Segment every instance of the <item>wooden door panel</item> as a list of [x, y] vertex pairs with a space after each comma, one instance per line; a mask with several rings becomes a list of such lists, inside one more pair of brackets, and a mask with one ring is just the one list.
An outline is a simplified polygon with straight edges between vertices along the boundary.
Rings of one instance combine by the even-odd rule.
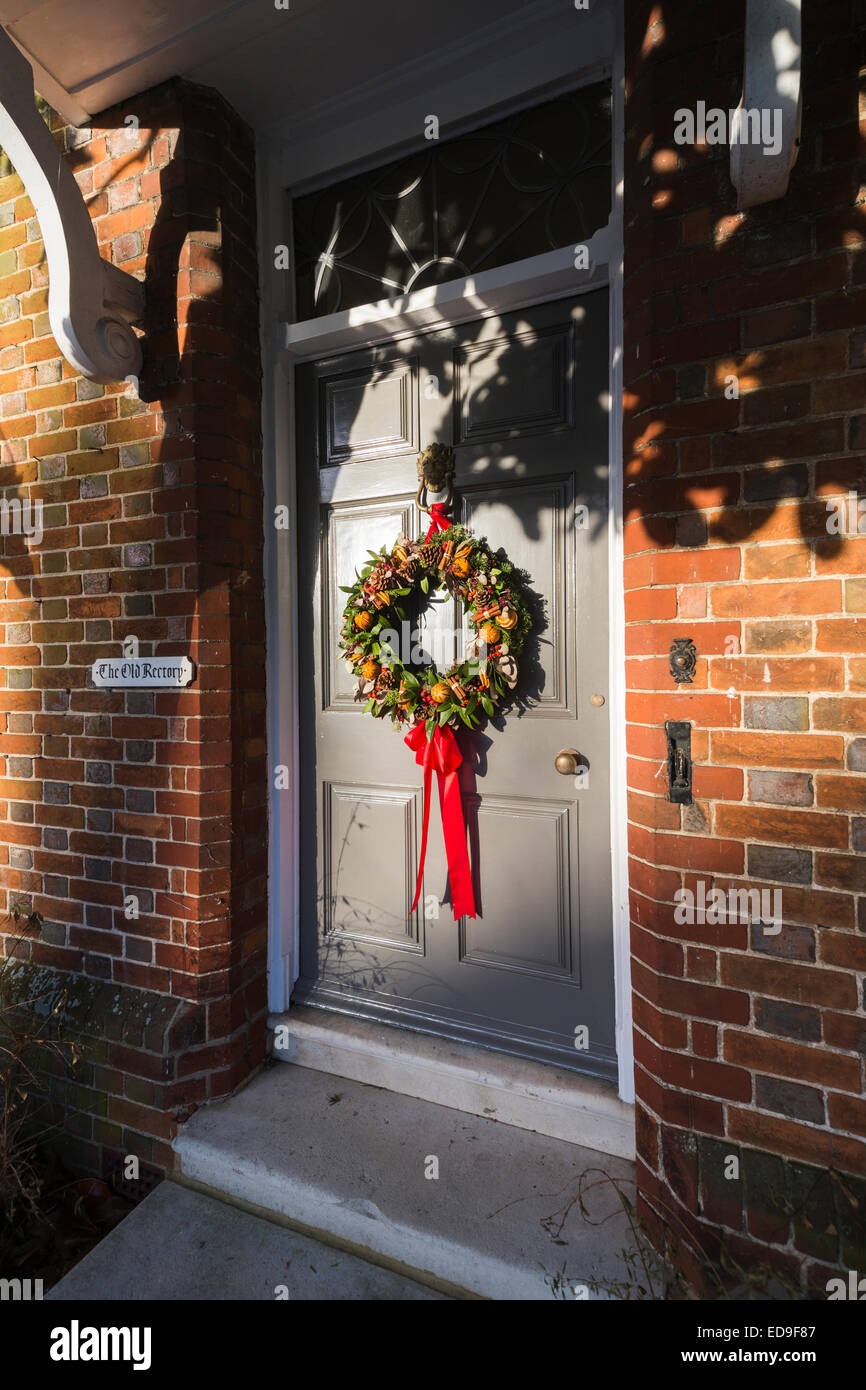
[[320, 409], [319, 455], [322, 468], [366, 458], [418, 451], [417, 360], [399, 358], [394, 361], [380, 361], [373, 367], [334, 375], [319, 381]]
[[527, 432], [550, 431], [570, 423], [572, 411], [572, 337], [569, 327], [558, 326], [540, 333], [517, 332], [490, 339], [483, 337], [481, 341], [454, 351], [454, 373], [455, 444], [474, 444], [518, 436]]
[[417, 913], [408, 916], [414, 891], [417, 866], [416, 811], [417, 794], [413, 789], [328, 783], [324, 786], [324, 928], [333, 950], [337, 945], [337, 935], [417, 951], [421, 949], [420, 921]]
[[346, 598], [339, 586], [354, 583], [356, 572], [366, 563], [369, 550], [378, 550], [383, 544], [390, 543], [397, 534], [412, 524], [412, 505], [409, 499], [389, 504], [344, 505], [330, 509], [329, 523], [321, 560], [321, 575], [327, 579], [320, 585], [323, 602], [320, 625], [323, 636], [322, 664], [327, 677], [322, 692], [325, 707], [346, 709], [356, 713], [358, 707], [353, 698], [354, 678], [346, 669], [338, 648], [342, 616]]
[[[477, 809], [477, 858], [480, 865], [500, 866], [500, 870], [481, 874], [480, 916], [461, 921], [461, 961], [546, 976], [578, 978], [573, 969], [572, 941], [576, 939], [570, 865], [573, 843], [573, 805], [529, 801], [525, 798], [486, 796]], [[513, 872], [513, 866], [521, 866], [521, 872]]]

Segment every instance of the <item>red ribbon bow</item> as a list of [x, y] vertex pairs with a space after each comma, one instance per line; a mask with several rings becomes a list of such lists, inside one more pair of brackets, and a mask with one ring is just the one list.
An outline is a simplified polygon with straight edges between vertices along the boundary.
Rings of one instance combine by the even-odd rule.
[[430, 541], [431, 537], [437, 532], [449, 530], [451, 523], [446, 514], [444, 503], [433, 503], [429, 510], [431, 521], [431, 526], [425, 538], [425, 543]]
[[422, 840], [416, 890], [410, 913], [414, 911], [420, 897], [427, 846], [432, 770], [436, 770], [454, 918], [476, 916], [474, 897], [459, 783], [456, 771], [463, 759], [451, 728], [435, 726], [432, 739], [427, 739], [424, 723], [418, 723], [405, 738], [405, 743], [416, 754], [416, 762], [424, 768], [424, 802]]

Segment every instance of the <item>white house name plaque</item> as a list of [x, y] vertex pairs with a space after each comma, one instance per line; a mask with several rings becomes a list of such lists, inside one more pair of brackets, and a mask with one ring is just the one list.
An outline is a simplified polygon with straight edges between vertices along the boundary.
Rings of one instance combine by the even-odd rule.
[[127, 657], [99, 659], [93, 663], [92, 674], [94, 685], [101, 687], [124, 688], [177, 688], [187, 686], [193, 680], [194, 668], [189, 659], [185, 657]]

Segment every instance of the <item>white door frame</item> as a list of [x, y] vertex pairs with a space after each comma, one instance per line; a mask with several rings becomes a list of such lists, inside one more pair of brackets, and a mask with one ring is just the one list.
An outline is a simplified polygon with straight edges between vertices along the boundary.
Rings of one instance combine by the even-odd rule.
[[[622, 266], [623, 58], [621, 5], [615, 4], [615, 39], [609, 65], [613, 83], [612, 208], [610, 223], [589, 241], [589, 270], [577, 270], [572, 247], [404, 296], [302, 323], [293, 322], [291, 274], [274, 269], [277, 248], [288, 242], [289, 211], [285, 188], [286, 149], [281, 141], [259, 139], [257, 147], [262, 326], [268, 764], [271, 775], [269, 806], [269, 1007], [274, 1014], [286, 1011], [299, 967], [299, 901], [298, 696], [296, 592], [296, 466], [294, 428], [294, 366], [299, 362], [515, 309], [608, 286], [610, 307], [609, 584], [612, 900], [619, 1096], [630, 1103], [634, 1096], [627, 863], [622, 468]], [[585, 72], [572, 75], [573, 88], [598, 77], [598, 54]], [[278, 767], [286, 770], [284, 789], [276, 789]], [[284, 526], [276, 529], [277, 508]]]

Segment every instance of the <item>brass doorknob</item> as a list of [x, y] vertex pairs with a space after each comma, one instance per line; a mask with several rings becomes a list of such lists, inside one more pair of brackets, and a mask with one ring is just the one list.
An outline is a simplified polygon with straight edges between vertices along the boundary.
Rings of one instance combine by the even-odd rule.
[[579, 764], [580, 756], [579, 751], [572, 749], [563, 749], [556, 756], [554, 765], [557, 772], [564, 776], [575, 775]]

